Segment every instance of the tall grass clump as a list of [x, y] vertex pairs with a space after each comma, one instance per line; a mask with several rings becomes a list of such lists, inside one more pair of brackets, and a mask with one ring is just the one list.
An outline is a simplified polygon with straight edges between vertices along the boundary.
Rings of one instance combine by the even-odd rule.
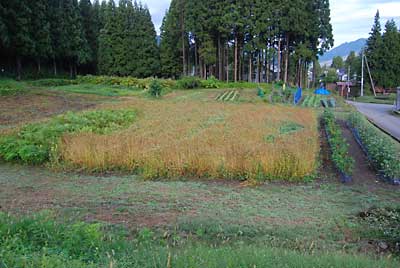
[[67, 133], [73, 133], [82, 132], [102, 134], [109, 133], [113, 131], [119, 130], [130, 125], [136, 117], [136, 113], [131, 110], [99, 110], [80, 113], [69, 112], [63, 115], [58, 116], [46, 122], [27, 125], [14, 134], [0, 137], [0, 157], [7, 161], [19, 161], [32, 164], [40, 164], [49, 160], [52, 152], [55, 151], [59, 141], [62, 136]]
[[[316, 168], [319, 151], [318, 121], [314, 112], [309, 110], [287, 107], [244, 104], [234, 105], [215, 103], [202, 103], [187, 101], [179, 103], [136, 100], [127, 105], [138, 107], [143, 111], [143, 116], [137, 123], [138, 127], [106, 136], [93, 133], [87, 133], [65, 137], [60, 148], [62, 159], [71, 165], [91, 171], [121, 170], [140, 173], [147, 178], [179, 178], [183, 177], [220, 178], [244, 180], [272, 180], [301, 181], [313, 175]], [[282, 125], [295, 125], [296, 129], [288, 132], [280, 130]]]

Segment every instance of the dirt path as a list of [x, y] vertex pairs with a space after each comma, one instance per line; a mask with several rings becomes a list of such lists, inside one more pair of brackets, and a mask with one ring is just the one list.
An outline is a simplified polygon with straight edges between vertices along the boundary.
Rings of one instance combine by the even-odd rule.
[[369, 164], [367, 158], [357, 142], [356, 141], [352, 133], [343, 121], [340, 121], [339, 123], [342, 129], [343, 135], [346, 140], [350, 146], [349, 149], [349, 154], [354, 158], [355, 162], [353, 176], [353, 180], [352, 184], [367, 185], [372, 187], [378, 184], [385, 184], [379, 180], [376, 173]]

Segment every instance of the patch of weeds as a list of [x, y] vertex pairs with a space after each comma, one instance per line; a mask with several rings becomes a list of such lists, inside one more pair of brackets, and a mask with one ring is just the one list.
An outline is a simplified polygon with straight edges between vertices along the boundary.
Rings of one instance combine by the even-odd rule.
[[9, 79], [0, 79], [0, 96], [8, 96], [17, 95], [23, 92], [24, 91], [24, 87], [22, 83]]
[[195, 77], [184, 77], [179, 80], [178, 80], [177, 84], [177, 88], [182, 89], [196, 89], [201, 87], [201, 81], [199, 78]]
[[[54, 220], [54, 216], [49, 213], [41, 213], [33, 216], [21, 218], [16, 218], [12, 216], [0, 213], [0, 267], [84, 267], [97, 261], [103, 245], [104, 234], [100, 231], [100, 225], [96, 224], [75, 223], [73, 224], [62, 224], [58, 223]], [[56, 266], [64, 262], [74, 266]]]
[[156, 98], [160, 97], [163, 90], [161, 83], [156, 79], [153, 79], [150, 84], [149, 93], [152, 97], [156, 97]]
[[0, 157], [7, 161], [21, 161], [25, 163], [36, 164], [40, 164], [49, 160], [52, 153], [56, 151], [56, 147], [60, 138], [66, 133], [89, 132], [104, 134], [119, 130], [128, 126], [133, 122], [136, 116], [136, 112], [131, 110], [100, 110], [81, 113], [77, 113], [69, 112], [64, 115], [58, 116], [45, 123], [31, 124], [22, 128], [18, 133], [0, 138]]
[[297, 123], [293, 122], [286, 122], [280, 126], [280, 134], [283, 135], [287, 135], [292, 134], [296, 132], [300, 131], [304, 129], [304, 126], [301, 125]]
[[[113, 230], [107, 230], [98, 224], [90, 224], [81, 222], [68, 224], [57, 222], [51, 214], [38, 214], [33, 216], [18, 218], [0, 213], [0, 267], [51, 268], [80, 268], [109, 267], [130, 268], [173, 267], [177, 268], [190, 267], [196, 268], [205, 267], [215, 268], [220, 267], [273, 267], [282, 268], [286, 267], [345, 268], [351, 268], [362, 267], [366, 268], [389, 267], [398, 267], [398, 262], [382, 258], [374, 259], [361, 255], [349, 255], [337, 252], [326, 253], [322, 252], [315, 253], [310, 250], [304, 251], [275, 247], [269, 247], [262, 243], [249, 243], [241, 240], [235, 243], [217, 245], [189, 240], [182, 242], [182, 237], [175, 235], [159, 237], [150, 229], [146, 228], [138, 231], [128, 240], [124, 233]], [[203, 235], [204, 230], [198, 229], [196, 235]]]
[[362, 220], [362, 223], [365, 225], [364, 234], [367, 238], [371, 239], [379, 244], [381, 250], [390, 250], [396, 254], [400, 255], [400, 208], [381, 208], [373, 207], [366, 211], [359, 214], [359, 216]]
[[52, 87], [63, 86], [79, 84], [77, 80], [62, 79], [42, 79], [38, 80], [30, 81], [29, 84], [36, 87]]

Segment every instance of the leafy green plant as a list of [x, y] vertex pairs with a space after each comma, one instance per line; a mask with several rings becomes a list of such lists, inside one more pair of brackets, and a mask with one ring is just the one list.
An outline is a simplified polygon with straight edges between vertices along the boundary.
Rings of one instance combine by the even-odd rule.
[[41, 80], [36, 80], [28, 82], [33, 86], [40, 87], [53, 87], [60, 86], [73, 85], [78, 84], [78, 81], [76, 80], [62, 79], [39, 79]]
[[220, 88], [220, 81], [213, 76], [212, 76], [206, 80], [201, 80], [201, 87], [204, 88], [210, 89], [215, 88], [215, 89]]
[[371, 160], [373, 165], [387, 177], [393, 179], [400, 179], [400, 146], [391, 138], [378, 129], [373, 125], [363, 116], [356, 112], [350, 115], [348, 121], [351, 127], [357, 130], [359, 137]]
[[331, 110], [327, 109], [324, 112], [322, 117], [325, 128], [328, 135], [328, 139], [332, 152], [332, 160], [335, 164], [339, 171], [343, 172], [345, 174], [350, 176], [352, 174], [354, 166], [354, 159], [349, 155], [348, 150], [349, 146], [347, 142], [343, 137], [340, 127], [336, 122], [335, 116]]
[[160, 83], [157, 79], [154, 79], [150, 84], [149, 92], [151, 96], [156, 97], [160, 97], [161, 95], [162, 89], [163, 89]]
[[200, 88], [202, 85], [201, 81], [198, 77], [194, 77], [192, 76], [190, 77], [184, 77], [179, 80], [178, 80], [177, 84], [177, 88], [182, 89], [193, 89]]
[[89, 132], [103, 134], [118, 130], [128, 126], [132, 123], [136, 115], [135, 111], [127, 110], [99, 110], [82, 113], [77, 113], [69, 112], [64, 115], [58, 116], [45, 123], [31, 124], [24, 127], [16, 134], [7, 136], [0, 138], [0, 157], [7, 161], [21, 161], [25, 163], [40, 164], [49, 160], [53, 148], [57, 145], [59, 140], [64, 133]]

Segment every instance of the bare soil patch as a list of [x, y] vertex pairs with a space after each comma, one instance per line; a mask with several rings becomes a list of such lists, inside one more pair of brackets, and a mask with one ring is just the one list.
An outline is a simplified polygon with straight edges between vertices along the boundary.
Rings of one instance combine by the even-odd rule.
[[13, 96], [0, 97], [0, 126], [9, 127], [38, 120], [70, 111], [76, 111], [83, 110], [95, 107], [104, 98], [96, 96], [91, 96], [75, 94], [70, 94], [62, 92], [41, 91], [40, 92], [36, 91], [32, 91], [25, 94]]

